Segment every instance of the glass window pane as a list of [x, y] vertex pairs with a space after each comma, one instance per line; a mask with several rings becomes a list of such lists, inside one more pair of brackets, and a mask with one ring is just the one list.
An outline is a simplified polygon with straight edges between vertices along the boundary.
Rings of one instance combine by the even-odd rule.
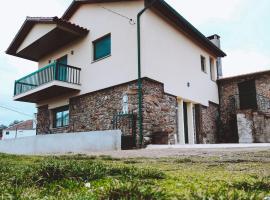
[[60, 111], [56, 111], [55, 116], [55, 127], [57, 128], [67, 126], [69, 125], [69, 109], [68, 107], [64, 107], [59, 109], [58, 110]]
[[111, 36], [109, 35], [95, 42], [94, 43], [94, 60], [96, 60], [102, 58], [111, 54]]
[[69, 111], [64, 111], [63, 114], [63, 126], [68, 126], [69, 124]]
[[62, 112], [57, 112], [56, 115], [56, 127], [61, 127], [62, 125]]

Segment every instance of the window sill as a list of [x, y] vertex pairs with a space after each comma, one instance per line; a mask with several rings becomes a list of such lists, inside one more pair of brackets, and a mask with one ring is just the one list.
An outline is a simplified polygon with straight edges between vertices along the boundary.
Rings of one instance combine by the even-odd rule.
[[201, 70], [201, 72], [205, 73], [203, 74], [209, 74], [205, 71]]
[[69, 128], [69, 125], [65, 126], [59, 127], [53, 127], [51, 128], [55, 130], [58, 129], [62, 129]]
[[111, 54], [108, 55], [103, 57], [96, 60], [94, 60], [90, 63], [92, 64], [107, 58], [112, 56], [111, 55]]

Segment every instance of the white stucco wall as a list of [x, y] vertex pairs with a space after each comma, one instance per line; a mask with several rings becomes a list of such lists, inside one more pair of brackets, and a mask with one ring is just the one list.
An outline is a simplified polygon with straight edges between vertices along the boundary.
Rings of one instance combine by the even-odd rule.
[[[216, 82], [211, 81], [209, 57], [215, 58], [181, 33], [174, 27], [162, 18], [151, 11], [147, 11], [142, 20], [142, 76], [147, 76], [164, 83], [165, 91], [172, 94], [193, 102], [198, 103], [208, 106], [208, 101], [211, 101], [215, 103], [219, 103], [218, 96], [218, 90]], [[201, 62], [200, 57], [202, 54], [206, 59], [206, 73], [201, 70]], [[189, 88], [186, 83], [191, 83]]]
[[[75, 95], [82, 94], [106, 88], [115, 85], [137, 79], [137, 52], [136, 25], [131, 25], [127, 19], [113, 13], [101, 7], [102, 6], [127, 16], [133, 19], [136, 19], [137, 13], [143, 6], [143, 1], [136, 2], [120, 2], [96, 4], [88, 4], [81, 6], [79, 12], [76, 12], [70, 20], [73, 23], [77, 24], [90, 30], [90, 32], [86, 38], [78, 40], [67, 46], [56, 51], [40, 60], [39, 64], [39, 68], [48, 65], [49, 60], [55, 60], [65, 55], [68, 55], [68, 64], [82, 69], [81, 76], [81, 92]], [[111, 48], [112, 55], [105, 59], [93, 63], [93, 46], [91, 42], [111, 32]], [[50, 107], [50, 100], [45, 102], [41, 102], [37, 105], [49, 104]], [[73, 51], [74, 55], [71, 55], [71, 51]]]
[[50, 24], [37, 24], [33, 26], [33, 27], [29, 33], [26, 37], [23, 42], [18, 49], [17, 52], [19, 52], [24, 49], [24, 48], [28, 46], [52, 30], [56, 27], [56, 25]]
[[[138, 12], [143, 8], [143, 1], [137, 1], [135, 2], [122, 2], [82, 5], [78, 11], [73, 15], [70, 21], [83, 27], [88, 28], [90, 32], [87, 37], [56, 51], [40, 60], [39, 67], [46, 66], [50, 60], [55, 60], [67, 54], [68, 56], [68, 64], [82, 68], [81, 77], [81, 92], [75, 95], [79, 95], [106, 88], [115, 85], [137, 79], [137, 29], [136, 25], [130, 25], [128, 20], [122, 17], [102, 8], [101, 5], [135, 20]], [[142, 18], [142, 75], [164, 83], [165, 91], [172, 94], [194, 103], [198, 103], [208, 106], [208, 100], [218, 104], [218, 91], [216, 82], [211, 80], [210, 73], [209, 58], [210, 54], [204, 50], [169, 24], [163, 19], [151, 11], [147, 11]], [[112, 52], [112, 56], [97, 62], [93, 62], [92, 42], [111, 32]], [[201, 72], [200, 55], [206, 57], [207, 73]], [[59, 104], [52, 100], [47, 100], [37, 105], [50, 104]], [[67, 99], [65, 96], [65, 100], [59, 100], [66, 104]], [[191, 87], [186, 87], [189, 81]], [[73, 50], [73, 55], [70, 54]]]
[[63, 154], [71, 152], [74, 153], [84, 153], [96, 151], [104, 151], [121, 150], [121, 130], [115, 130], [113, 131], [102, 131], [79, 133], [58, 134], [44, 135], [39, 135], [32, 137], [22, 138], [7, 140], [0, 141], [0, 152], [3, 153], [30, 155], [33, 154]]
[[16, 130], [18, 131], [14, 130], [10, 131], [5, 130], [4, 129], [3, 134], [2, 140], [6, 140], [18, 138], [28, 137], [35, 136], [36, 134], [36, 130]]

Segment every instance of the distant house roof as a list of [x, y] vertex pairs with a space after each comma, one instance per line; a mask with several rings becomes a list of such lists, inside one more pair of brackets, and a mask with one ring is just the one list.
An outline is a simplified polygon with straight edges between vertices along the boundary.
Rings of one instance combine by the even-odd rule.
[[[26, 37], [33, 27], [34, 25], [39, 24], [54, 24], [62, 28], [63, 29], [68, 31], [74, 34], [79, 36], [83, 36], [87, 34], [89, 31], [85, 28], [79, 26], [68, 21], [61, 19], [57, 17], [27, 17], [24, 23], [15, 37], [10, 45], [6, 51], [6, 53], [12, 55], [21, 57], [25, 58], [27, 57], [17, 54], [17, 51], [20, 46]], [[32, 60], [37, 62], [37, 58], [28, 58], [28, 57], [26, 58]]]
[[[216, 46], [206, 37], [191, 24], [175, 10], [168, 4], [163, 0], [157, 0], [157, 1], [153, 6], [153, 8], [157, 10], [159, 14], [160, 14], [169, 20], [173, 23], [186, 35], [207, 49], [211, 52], [218, 57], [225, 57], [226, 55], [221, 49]], [[73, 0], [73, 1], [62, 17], [62, 19], [67, 20], [69, 20], [79, 7], [84, 4], [95, 3], [113, 2], [126, 1], [139, 1], [137, 0]], [[145, 5], [149, 5], [153, 0], [144, 0], [145, 4]]]
[[6, 129], [5, 130], [5, 131], [20, 130], [33, 130], [34, 128], [33, 129], [34, 121], [32, 120], [26, 120], [28, 121], [24, 121], [9, 127]]
[[266, 75], [266, 74], [268, 75], [270, 74], [270, 70], [265, 70], [263, 71], [254, 72], [250, 73], [242, 74], [234, 76], [226, 77], [219, 79], [218, 82], [222, 82], [235, 80], [239, 79], [248, 78], [255, 78], [259, 76]]

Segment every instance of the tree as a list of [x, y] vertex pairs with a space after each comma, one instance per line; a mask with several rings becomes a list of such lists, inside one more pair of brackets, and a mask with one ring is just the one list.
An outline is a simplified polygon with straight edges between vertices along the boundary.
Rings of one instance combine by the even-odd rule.
[[8, 127], [2, 124], [0, 126], [0, 136], [2, 136], [2, 134], [3, 130], [7, 128]]
[[6, 129], [8, 127], [2, 124], [0, 126], [0, 130]]

